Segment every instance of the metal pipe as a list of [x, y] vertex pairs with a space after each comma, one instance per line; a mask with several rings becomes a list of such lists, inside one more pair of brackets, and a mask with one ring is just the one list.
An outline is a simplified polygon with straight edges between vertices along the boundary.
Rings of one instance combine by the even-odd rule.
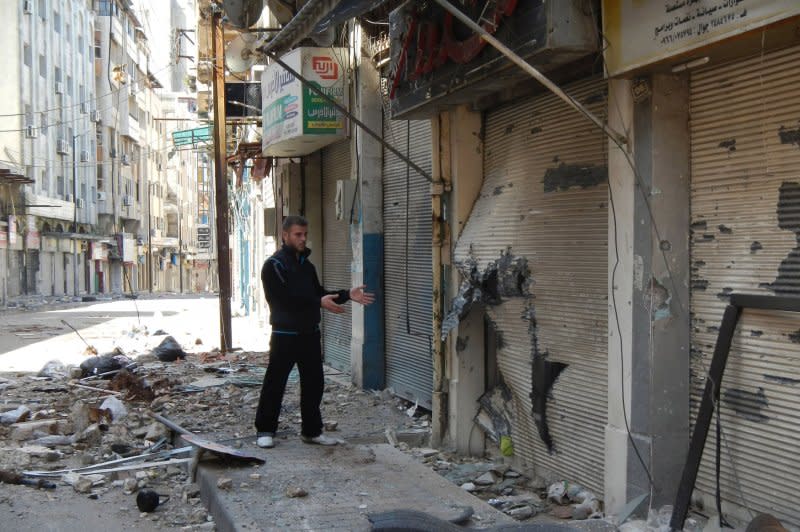
[[272, 52], [266, 52], [267, 55], [296, 78], [306, 87], [332, 105], [338, 110], [346, 115], [349, 119], [382, 145], [407, 164], [428, 181], [432, 182], [432, 177], [409, 158], [383, 139], [382, 136], [377, 134], [352, 114], [350, 111], [323, 92], [314, 84], [309, 82], [306, 78], [289, 66]]
[[585, 116], [610, 137], [623, 144], [627, 144], [627, 137], [615, 131], [593, 114], [580, 103], [566, 93], [559, 87], [526, 61], [466, 15], [447, 0], [435, 0], [437, 3], [473, 31], [480, 35], [482, 39], [486, 41], [501, 53], [574, 109]]

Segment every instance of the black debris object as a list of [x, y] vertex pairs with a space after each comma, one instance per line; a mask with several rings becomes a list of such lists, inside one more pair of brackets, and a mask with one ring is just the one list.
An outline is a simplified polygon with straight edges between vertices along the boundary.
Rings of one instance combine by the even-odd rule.
[[159, 360], [163, 362], [173, 362], [179, 359], [186, 359], [186, 354], [178, 342], [171, 336], [167, 336], [151, 353]]
[[88, 358], [82, 362], [80, 366], [84, 378], [90, 376], [97, 375], [107, 379], [111, 378], [113, 373], [126, 367], [132, 363], [131, 359], [126, 356], [117, 348], [112, 352]]

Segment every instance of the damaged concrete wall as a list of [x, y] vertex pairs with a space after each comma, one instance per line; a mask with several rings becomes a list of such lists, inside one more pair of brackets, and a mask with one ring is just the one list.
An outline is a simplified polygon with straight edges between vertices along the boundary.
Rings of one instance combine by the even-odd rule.
[[[599, 491], [603, 484], [603, 459], [607, 377], [606, 335], [607, 331], [606, 285], [607, 269], [607, 163], [605, 137], [553, 96], [541, 95], [487, 113], [485, 124], [484, 186], [455, 248], [454, 263], [466, 281], [453, 303], [447, 326], [452, 326], [478, 300], [484, 305], [497, 334], [497, 364], [503, 381], [510, 391], [511, 433], [515, 457], [540, 474], [570, 479]], [[606, 92], [602, 79], [568, 85], [567, 90], [600, 116], [605, 114]]]
[[[800, 100], [796, 88], [800, 80], [800, 71], [786, 66], [800, 62], [799, 46], [696, 72], [691, 79], [692, 149], [692, 404], [694, 412], [701, 397], [705, 368], [709, 365], [724, 308], [733, 292], [800, 296], [800, 147], [797, 141]], [[748, 505], [755, 511], [770, 511], [785, 523], [800, 527], [800, 520], [792, 493], [800, 476], [800, 464], [796, 458], [797, 427], [800, 422], [800, 367], [798, 363], [800, 321], [796, 315], [787, 313], [745, 311], [734, 339], [722, 387], [722, 422]], [[714, 491], [714, 453], [706, 452], [698, 480], [700, 491], [710, 494]], [[722, 499], [738, 506], [742, 502], [730, 467], [722, 467]], [[716, 443], [712, 430], [705, 449], [713, 450]]]

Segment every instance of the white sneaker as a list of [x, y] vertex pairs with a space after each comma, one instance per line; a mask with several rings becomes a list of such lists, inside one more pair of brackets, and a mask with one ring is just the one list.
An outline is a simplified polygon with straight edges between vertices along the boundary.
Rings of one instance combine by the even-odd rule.
[[258, 437], [256, 443], [258, 447], [265, 448], [274, 448], [274, 443], [273, 436], [264, 435]]
[[315, 437], [311, 437], [301, 436], [303, 442], [309, 444], [314, 444], [326, 446], [334, 446], [339, 444], [339, 440], [334, 438], [329, 437], [323, 434], [319, 434], [321, 435]]

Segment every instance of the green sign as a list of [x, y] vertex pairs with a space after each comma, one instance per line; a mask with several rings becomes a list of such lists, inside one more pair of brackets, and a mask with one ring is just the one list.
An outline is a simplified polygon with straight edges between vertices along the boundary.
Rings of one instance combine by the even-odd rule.
[[[337, 110], [335, 106], [304, 85], [303, 92], [303, 134], [335, 134], [344, 127], [344, 123], [343, 114]], [[325, 87], [321, 87], [319, 83], [311, 82], [315, 84], [323, 93], [337, 101], [342, 101], [344, 90], [342, 86]]]
[[172, 133], [173, 141], [175, 147], [189, 145], [194, 145], [203, 142], [203, 143], [211, 141], [211, 126], [205, 126], [203, 127], [195, 128], [190, 130], [176, 131]]

